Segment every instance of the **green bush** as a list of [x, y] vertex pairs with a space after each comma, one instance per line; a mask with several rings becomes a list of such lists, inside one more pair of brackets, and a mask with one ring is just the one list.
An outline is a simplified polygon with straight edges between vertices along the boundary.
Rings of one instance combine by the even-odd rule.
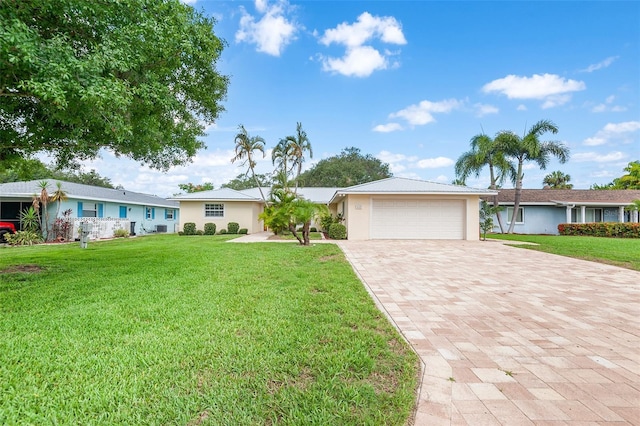
[[235, 222], [229, 222], [228, 225], [227, 229], [227, 233], [232, 234], [237, 234], [239, 229], [239, 224]]
[[215, 235], [216, 233], [216, 224], [212, 223], [205, 223], [204, 228], [204, 235]]
[[341, 240], [346, 239], [347, 235], [346, 228], [346, 226], [340, 223], [334, 223], [329, 226], [328, 234], [329, 238], [337, 240]]
[[178, 231], [178, 235], [180, 236], [185, 235], [183, 231]]
[[118, 229], [114, 230], [114, 237], [117, 238], [125, 238], [129, 237], [129, 231], [128, 231], [125, 229], [119, 228], [121, 229]]
[[242, 234], [244, 235], [248, 234], [248, 229], [246, 228], [241, 228], [240, 230], [239, 228], [238, 234]]
[[311, 227], [310, 230], [310, 232], [318, 232], [316, 227]]
[[196, 235], [196, 224], [192, 222], [188, 222], [183, 225], [184, 235]]
[[204, 235], [204, 231], [202, 230], [197, 230], [196, 232], [196, 236], [197, 235], [201, 236]]
[[227, 234], [227, 230], [225, 229], [221, 229], [219, 232], [220, 235]]
[[4, 237], [6, 241], [9, 245], [20, 245], [18, 246], [31, 245], [36, 244], [42, 242], [42, 239], [38, 232], [32, 231], [22, 230], [17, 232], [13, 234], [5, 234]]
[[584, 223], [558, 224], [559, 235], [582, 236], [606, 237], [623, 238], [640, 238], [640, 223], [600, 222], [594, 223]]

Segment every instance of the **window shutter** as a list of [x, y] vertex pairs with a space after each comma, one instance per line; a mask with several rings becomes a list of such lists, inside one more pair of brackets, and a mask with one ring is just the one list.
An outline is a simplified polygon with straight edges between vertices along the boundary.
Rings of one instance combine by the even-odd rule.
[[151, 211], [151, 217], [153, 221], [155, 218], [155, 208], [152, 208]]
[[78, 218], [82, 218], [83, 217], [82, 212], [83, 214], [83, 204], [82, 202], [78, 202], [77, 205], [77, 216]]
[[98, 207], [97, 216], [98, 218], [102, 218], [103, 216], [103, 204], [98, 204], [97, 207]]
[[168, 217], [168, 209], [165, 209], [165, 213], [164, 217], [166, 221]]

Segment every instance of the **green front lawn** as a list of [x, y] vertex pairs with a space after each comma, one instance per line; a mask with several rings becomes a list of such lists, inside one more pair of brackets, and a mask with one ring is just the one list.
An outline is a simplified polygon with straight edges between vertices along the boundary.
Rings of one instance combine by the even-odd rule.
[[0, 249], [0, 424], [170, 424], [183, 425], [318, 424], [405, 424], [414, 406], [418, 367], [417, 357], [377, 309], [339, 249], [333, 243], [304, 247], [292, 244], [226, 244], [230, 236], [187, 238], [167, 235], [92, 243], [84, 251], [75, 244]]
[[539, 245], [517, 245], [519, 247], [592, 261], [610, 264], [640, 271], [640, 240], [636, 239], [572, 236], [530, 235], [508, 234], [488, 234], [487, 237], [497, 239], [530, 242]]

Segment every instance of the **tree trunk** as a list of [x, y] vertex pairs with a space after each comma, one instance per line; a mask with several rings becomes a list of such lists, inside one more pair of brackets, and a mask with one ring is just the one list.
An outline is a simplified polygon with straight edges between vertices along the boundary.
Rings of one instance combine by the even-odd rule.
[[296, 230], [296, 224], [294, 223], [289, 223], [289, 231], [291, 232], [301, 245], [305, 245], [304, 242], [304, 241], [298, 234]]
[[511, 217], [511, 221], [507, 233], [512, 235], [517, 217], [521, 196], [522, 187], [523, 179], [522, 170], [523, 164], [523, 160], [519, 159], [517, 172], [515, 192], [515, 195], [513, 211]]
[[310, 238], [309, 234], [310, 226], [310, 220], [303, 225], [303, 235], [304, 245], [309, 246], [310, 244]]
[[[493, 208], [496, 208], [496, 215], [500, 229], [500, 233], [504, 235], [504, 227], [501, 216], [500, 212], [498, 209], [499, 205], [498, 196], [496, 195], [492, 197]], [[489, 164], [490, 174], [490, 181], [491, 179], [490, 189], [494, 191], [496, 190], [496, 179], [494, 173], [494, 168], [492, 163]]]

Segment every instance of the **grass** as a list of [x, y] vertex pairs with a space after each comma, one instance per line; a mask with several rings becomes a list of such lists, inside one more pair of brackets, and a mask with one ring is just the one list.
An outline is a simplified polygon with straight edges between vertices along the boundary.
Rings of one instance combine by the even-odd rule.
[[636, 239], [611, 238], [579, 236], [528, 235], [512, 234], [487, 234], [488, 238], [506, 240], [530, 242], [539, 245], [516, 245], [519, 247], [597, 262], [604, 263], [640, 271], [640, 240]]
[[229, 235], [207, 238], [162, 235], [92, 243], [84, 251], [75, 244], [0, 249], [0, 424], [253, 425], [405, 424], [414, 407], [418, 367], [418, 359], [377, 309], [338, 248], [330, 243], [308, 247], [290, 244], [228, 244]]

